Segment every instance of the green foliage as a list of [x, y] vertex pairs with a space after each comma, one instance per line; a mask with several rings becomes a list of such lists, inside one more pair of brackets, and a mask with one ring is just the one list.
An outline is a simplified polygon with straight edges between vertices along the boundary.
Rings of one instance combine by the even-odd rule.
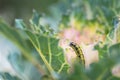
[[[24, 58], [21, 57], [21, 58], [15, 54], [10, 56], [9, 59], [11, 63], [15, 69], [20, 75], [26, 79], [30, 80], [34, 79], [30, 77], [35, 76], [32, 74], [27, 74], [27, 79], [24, 74], [27, 66], [31, 66], [29, 73], [30, 72], [34, 71], [34, 74], [36, 74], [36, 70], [34, 69], [34, 65], [40, 72], [40, 74], [44, 76], [45, 75], [51, 74], [52, 77], [55, 78], [57, 77], [53, 74], [67, 73], [68, 66], [65, 60], [65, 58], [62, 50], [58, 45], [58, 39], [54, 37], [53, 31], [50, 30], [52, 30], [49, 26], [45, 26], [45, 27], [39, 24], [39, 22], [40, 18], [36, 12], [34, 12], [34, 14], [30, 22], [31, 29], [26, 29], [28, 28], [24, 23], [24, 22], [20, 20], [16, 20], [17, 28], [19, 28], [19, 32], [18, 30], [8, 26], [8, 25], [1, 20], [0, 27], [1, 33], [11, 40], [14, 43], [19, 47]], [[38, 54], [39, 53], [40, 58], [38, 59], [40, 60], [35, 59], [35, 56], [34, 58], [35, 52], [34, 55], [32, 53], [35, 48]], [[24, 32], [21, 34], [25, 34], [22, 36], [20, 36], [21, 32]], [[18, 62], [15, 62], [17, 58]], [[31, 64], [28, 62], [29, 61], [33, 64]], [[36, 80], [39, 79], [38, 77]], [[42, 28], [42, 29], [40, 28], [41, 26]], [[41, 30], [44, 29], [44, 31]], [[25, 61], [24, 59], [25, 57]], [[33, 75], [31, 76], [29, 75]], [[40, 62], [42, 63], [39, 63]], [[41, 64], [43, 65], [40, 65]]]
[[[55, 71], [59, 73], [62, 71], [62, 72], [66, 72], [67, 68], [67, 63], [65, 61], [62, 49], [61, 50], [58, 46], [58, 42], [59, 40], [54, 37], [53, 31], [50, 30], [52, 29], [48, 26], [47, 28], [42, 26], [44, 30], [45, 30], [43, 34], [43, 32], [40, 31], [43, 31], [39, 28], [41, 25], [39, 23], [35, 24], [37, 23], [35, 22], [39, 22], [41, 17], [40, 16], [38, 20], [38, 16], [37, 18], [36, 15], [33, 15], [33, 18], [31, 20], [34, 25], [31, 27], [35, 28], [31, 30], [32, 31], [26, 29], [25, 31], [34, 47], [35, 47], [40, 56], [45, 64], [49, 72], [51, 73]], [[36, 32], [37, 32], [38, 30], [38, 33], [33, 33]], [[35, 12], [34, 14], [36, 14]], [[46, 34], [47, 33], [49, 34]]]
[[[32, 64], [31, 65], [31, 61], [30, 63], [25, 57], [24, 58], [21, 54], [15, 53], [14, 52], [8, 56], [8, 59], [12, 65], [12, 66], [17, 73], [18, 73], [21, 78], [21, 79], [26, 80], [34, 80], [32, 79], [37, 80], [41, 79], [41, 74], [37, 68]], [[35, 56], [35, 52], [34, 55], [32, 56]]]
[[15, 76], [12, 76], [8, 73], [1, 73], [0, 71], [0, 80], [21, 80], [21, 79]]
[[[111, 71], [112, 69], [115, 65], [120, 63], [120, 58], [119, 60], [120, 52], [120, 43], [116, 43], [116, 44], [111, 43], [107, 40], [103, 43], [98, 43], [95, 47], [94, 49], [98, 51], [99, 53], [100, 60], [96, 63], [92, 63], [89, 68], [84, 68], [82, 65], [78, 64], [75, 65], [73, 71], [70, 72], [72, 73], [67, 73], [67, 69], [68, 71], [70, 69], [66, 60], [65, 59], [64, 53], [62, 49], [58, 46], [59, 40], [56, 36], [54, 29], [49, 24], [43, 25], [41, 23], [41, 18], [44, 18], [43, 15], [39, 14], [34, 10], [33, 15], [30, 21], [29, 25], [26, 25], [23, 20], [19, 19], [16, 19], [16, 27], [11, 27], [5, 23], [5, 22], [0, 19], [0, 34], [2, 34], [6, 37], [19, 48], [20, 52], [16, 53], [17, 52], [12, 52], [12, 54], [10, 54], [8, 58], [13, 67], [19, 76], [24, 80], [53, 80], [119, 80], [120, 78], [118, 77], [113, 76], [112, 72]], [[111, 0], [110, 1], [104, 0], [97, 0], [93, 2], [92, 0], [87, 0], [83, 1], [83, 0], [78, 1], [80, 0], [71, 1], [73, 0], [68, 0], [68, 2], [63, 0], [61, 4], [64, 3], [63, 5], [65, 9], [59, 11], [60, 7], [59, 6], [55, 7], [59, 10], [55, 12], [57, 13], [61, 12], [60, 16], [61, 20], [59, 24], [61, 26], [57, 29], [65, 28], [69, 27], [70, 23], [70, 21], [71, 15], [75, 19], [82, 24], [90, 24], [86, 22], [88, 22], [92, 23], [96, 22], [102, 24], [106, 28], [103, 28], [106, 33], [105, 34], [109, 33], [108, 38], [112, 40], [114, 39], [114, 35], [115, 31], [114, 30], [110, 32], [109, 32], [111, 28], [107, 27], [105, 26], [109, 26], [111, 27], [111, 22], [109, 16], [113, 16], [116, 15], [116, 14], [113, 9], [110, 8], [111, 4], [116, 10], [117, 5], [114, 5], [118, 3], [114, 2], [114, 4], [110, 3]], [[0, 79], [6, 80], [4, 79], [15, 80], [20, 80], [15, 77], [10, 76], [8, 73], [0, 73]], [[87, 9], [91, 11], [91, 17], [92, 18], [88, 19], [88, 12], [83, 9]], [[67, 14], [62, 15], [63, 12], [67, 13], [67, 10], [65, 10], [69, 8], [69, 6], [71, 11]], [[117, 39], [119, 39], [119, 34], [118, 32]], [[89, 5], [92, 4], [94, 5]]]
[[[33, 67], [34, 65], [36, 67], [38, 71], [43, 72], [41, 68], [41, 66], [39, 62], [35, 57], [34, 55], [36, 54], [32, 55], [32, 53], [34, 49], [32, 45], [28, 39], [27, 41], [27, 37], [26, 39], [25, 35], [23, 35], [23, 30], [22, 32], [17, 29], [15, 29], [9, 26], [4, 22], [1, 20], [0, 21], [0, 33], [1, 33], [17, 46], [22, 54], [22, 56], [26, 58], [30, 63], [32, 63]], [[20, 64], [24, 64], [18, 61], [18, 63], [15, 62], [20, 58], [17, 58], [16, 53], [14, 56], [10, 57], [10, 61], [13, 66], [18, 73], [19, 75], [20, 73], [20, 75], [24, 73], [25, 72], [21, 72], [25, 70], [24, 69], [25, 65], [21, 65], [23, 66], [21, 68], [19, 64]], [[30, 65], [26, 65], [28, 66], [32, 65], [31, 64]], [[28, 80], [30, 80], [29, 77]], [[14, 53], [16, 52], [11, 52]], [[35, 70], [34, 71], [35, 73]]]
[[120, 7], [119, 9], [120, 1], [118, 0], [94, 0], [96, 1], [90, 0], [66, 0], [66, 1], [64, 0], [60, 0], [58, 4], [57, 2], [57, 4], [52, 6], [50, 9], [51, 14], [55, 17], [61, 18], [61, 15], [65, 15], [63, 14], [69, 12], [69, 16], [70, 15], [72, 14], [75, 18], [76, 19], [80, 21], [83, 21], [86, 25], [89, 21], [93, 20], [91, 21], [98, 21], [96, 22], [102, 24], [107, 27], [107, 29], [112, 28], [111, 25], [112, 27], [113, 22], [112, 22], [114, 17], [117, 15], [119, 15], [120, 11], [119, 12]]
[[[118, 44], [115, 44], [111, 46], [110, 46], [109, 50], [110, 56], [117, 57], [119, 57], [120, 55], [120, 43], [116, 43]], [[117, 59], [119, 63], [119, 58], [115, 58], [116, 61]]]
[[99, 43], [95, 45], [94, 49], [98, 51], [99, 53], [99, 58], [101, 59], [109, 56], [108, 52], [107, 54], [108, 44]]

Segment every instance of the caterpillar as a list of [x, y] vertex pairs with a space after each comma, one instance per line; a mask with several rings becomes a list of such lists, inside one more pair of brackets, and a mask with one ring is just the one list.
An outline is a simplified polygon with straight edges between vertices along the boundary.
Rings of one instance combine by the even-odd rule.
[[74, 50], [78, 58], [79, 58], [83, 65], [85, 65], [85, 60], [83, 52], [80, 46], [77, 44], [73, 42], [70, 42], [69, 46]]

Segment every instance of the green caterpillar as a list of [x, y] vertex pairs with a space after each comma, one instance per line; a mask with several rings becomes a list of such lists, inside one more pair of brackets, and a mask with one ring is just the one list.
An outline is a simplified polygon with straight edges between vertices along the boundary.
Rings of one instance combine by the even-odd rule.
[[73, 42], [70, 42], [69, 46], [74, 50], [78, 58], [79, 58], [83, 65], [84, 64], [85, 66], [85, 60], [82, 49], [81, 48], [79, 45]]

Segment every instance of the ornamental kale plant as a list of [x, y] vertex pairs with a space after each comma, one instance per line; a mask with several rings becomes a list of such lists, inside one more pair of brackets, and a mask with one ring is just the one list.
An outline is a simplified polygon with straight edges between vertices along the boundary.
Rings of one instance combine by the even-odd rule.
[[[49, 21], [47, 17], [40, 14], [35, 10], [33, 10], [33, 15], [31, 19], [30, 17], [29, 23], [25, 23], [24, 20], [20, 19], [16, 19], [15, 22], [15, 27], [11, 27], [11, 26], [1, 19], [0, 20], [0, 34], [8, 39], [18, 50], [19, 51], [11, 51], [8, 57], [8, 59], [14, 70], [16, 74], [17, 75], [13, 75], [9, 73], [4, 72], [0, 72], [0, 80], [119, 80], [120, 78], [120, 68], [119, 70], [120, 64], [120, 57], [119, 59], [120, 53], [120, 26], [119, 22], [120, 18], [117, 16], [114, 21], [118, 21], [113, 25], [111, 23], [112, 19], [107, 17], [107, 11], [112, 12], [113, 10], [109, 9], [110, 5], [99, 4], [98, 7], [93, 9], [93, 11], [91, 10], [97, 3], [101, 1], [96, 0], [94, 4], [90, 5], [91, 2], [92, 4], [92, 0], [88, 1], [84, 1], [80, 0], [81, 3], [77, 3], [79, 0], [74, 1], [70, 2], [66, 2], [62, 0], [59, 4], [64, 3], [65, 6], [67, 10], [64, 10], [67, 12], [63, 13], [63, 12], [59, 6], [54, 5], [55, 7], [50, 9], [56, 11], [56, 13], [61, 12], [60, 16], [55, 19], [51, 18], [49, 19], [54, 21], [49, 23]], [[81, 64], [80, 60], [85, 60], [84, 66], [83, 64]], [[99, 5], [103, 5], [104, 8], [99, 9]], [[91, 16], [88, 16], [88, 11], [90, 10], [91, 12]], [[71, 4], [72, 6], [68, 12], [67, 9]], [[114, 14], [111, 13], [110, 16], [115, 16], [117, 15], [113, 12]], [[71, 42], [76, 43], [75, 45], [70, 46]], [[57, 24], [54, 27], [50, 24], [55, 24], [53, 23]], [[98, 17], [95, 17], [96, 13], [98, 13]], [[106, 12], [102, 11], [102, 10], [106, 9], [107, 8]], [[84, 8], [88, 10], [84, 11]], [[60, 20], [57, 19], [60, 17]], [[70, 3], [74, 3], [74, 5], [72, 4]], [[78, 9], [81, 8], [80, 10]], [[83, 58], [85, 59], [80, 59]]]

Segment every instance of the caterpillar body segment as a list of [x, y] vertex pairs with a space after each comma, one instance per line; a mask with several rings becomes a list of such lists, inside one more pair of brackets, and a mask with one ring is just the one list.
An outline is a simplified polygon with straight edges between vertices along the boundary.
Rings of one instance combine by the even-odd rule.
[[70, 42], [69, 46], [74, 50], [77, 56], [80, 60], [80, 62], [83, 62], [81, 63], [85, 65], [85, 60], [83, 52], [80, 46], [77, 44], [73, 42]]

